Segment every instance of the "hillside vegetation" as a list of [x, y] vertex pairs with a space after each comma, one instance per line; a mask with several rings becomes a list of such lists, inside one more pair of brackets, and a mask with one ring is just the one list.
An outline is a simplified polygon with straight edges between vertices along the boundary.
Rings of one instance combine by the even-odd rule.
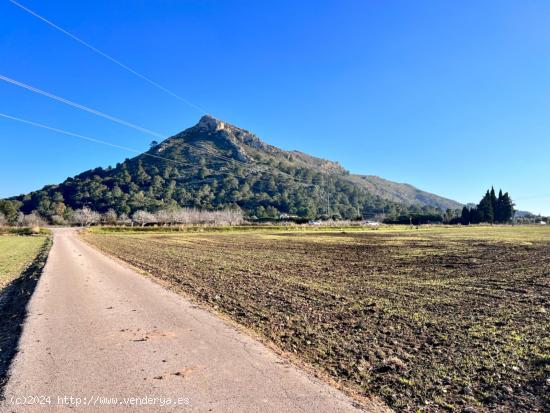
[[404, 213], [441, 213], [440, 209], [458, 209], [461, 204], [419, 190], [409, 185], [398, 184], [372, 177], [363, 177], [351, 175], [337, 163], [313, 157], [297, 151], [285, 151], [267, 144], [248, 131], [205, 115], [198, 124], [160, 143], [154, 142], [150, 150], [143, 154], [108, 168], [98, 168], [84, 172], [57, 185], [46, 186], [41, 190], [14, 198], [17, 203], [16, 208], [27, 214], [33, 211], [52, 222], [60, 221], [72, 210], [87, 207], [101, 213], [112, 209], [118, 214], [130, 215], [139, 210], [154, 211], [179, 207], [193, 207], [208, 210], [230, 208], [242, 209], [248, 217], [276, 218], [283, 214], [309, 219], [323, 216], [348, 219], [359, 217], [371, 217], [383, 213], [397, 215]]

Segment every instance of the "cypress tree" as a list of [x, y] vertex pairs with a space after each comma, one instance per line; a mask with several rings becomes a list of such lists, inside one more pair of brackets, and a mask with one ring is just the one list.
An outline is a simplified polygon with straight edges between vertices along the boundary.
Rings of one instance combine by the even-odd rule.
[[514, 204], [507, 191], [503, 196], [502, 201], [502, 206], [503, 222], [508, 222], [513, 218], [514, 212]]
[[496, 207], [494, 211], [495, 218], [495, 222], [499, 223], [505, 221], [504, 216], [504, 215], [503, 194], [501, 189], [500, 188], [498, 197], [496, 203]]
[[477, 209], [478, 211], [478, 216], [479, 222], [483, 222], [492, 223], [494, 220], [494, 212], [492, 204], [492, 199], [491, 194], [489, 190], [488, 190], [478, 205]]
[[473, 208], [469, 211], [470, 217], [470, 223], [475, 224], [477, 224], [481, 222], [481, 219], [479, 209], [475, 208]]
[[495, 221], [496, 221], [496, 216], [498, 207], [497, 203], [497, 199], [493, 185], [491, 188], [490, 195], [491, 208], [493, 213], [492, 214], [492, 218], [490, 221], [491, 223]]
[[470, 220], [470, 211], [465, 205], [462, 210], [461, 217], [461, 224], [464, 225], [469, 225], [471, 221]]
[[[504, 223], [508, 222], [512, 219], [514, 212], [514, 205], [508, 193], [503, 193], [500, 189], [497, 197], [493, 187], [489, 190], [488, 190], [477, 206], [477, 208], [473, 208], [468, 211], [469, 223], [478, 223], [482, 222], [493, 223]], [[462, 222], [466, 216], [464, 210], [460, 221]]]

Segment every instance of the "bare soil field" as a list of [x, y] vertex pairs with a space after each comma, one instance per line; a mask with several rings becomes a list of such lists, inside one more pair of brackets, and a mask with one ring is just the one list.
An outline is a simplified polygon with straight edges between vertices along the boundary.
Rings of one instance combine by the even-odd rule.
[[88, 242], [205, 303], [259, 334], [284, 352], [292, 353], [319, 372], [330, 377], [352, 393], [379, 396], [397, 411], [548, 411], [550, 370], [549, 309], [550, 265], [550, 229], [535, 227], [472, 227], [355, 231], [300, 232], [280, 231], [186, 233], [140, 232], [112, 233], [93, 230], [82, 235]]

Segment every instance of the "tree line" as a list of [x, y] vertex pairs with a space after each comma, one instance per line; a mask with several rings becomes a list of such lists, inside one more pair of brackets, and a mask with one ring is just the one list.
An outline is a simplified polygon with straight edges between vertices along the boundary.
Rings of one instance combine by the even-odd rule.
[[460, 219], [460, 223], [464, 225], [480, 223], [507, 223], [511, 221], [514, 215], [514, 204], [507, 191], [504, 195], [501, 189], [497, 197], [493, 187], [489, 190], [488, 190], [477, 206], [468, 208], [470, 207], [465, 206], [462, 211]]
[[397, 215], [415, 211], [414, 207], [388, 201], [363, 190], [347, 180], [344, 175], [335, 175], [331, 177], [307, 167], [284, 160], [265, 159], [262, 171], [253, 173], [236, 162], [220, 162], [198, 158], [194, 167], [179, 167], [163, 160], [134, 158], [120, 163], [114, 168], [96, 168], [73, 177], [58, 185], [49, 185], [40, 190], [10, 199], [18, 210], [26, 214], [35, 211], [50, 223], [66, 219], [73, 211], [87, 207], [102, 214], [112, 209], [119, 215], [125, 214], [129, 216], [141, 210], [153, 213], [161, 209], [184, 207], [205, 210], [220, 210], [230, 208], [240, 208], [250, 219], [269, 220], [278, 219], [281, 214], [295, 215], [305, 219], [354, 219], [373, 216], [384, 211]]
[[[227, 209], [215, 211], [207, 211], [194, 208], [178, 208], [162, 209], [153, 213], [143, 210], [139, 210], [130, 215], [123, 213], [119, 215], [113, 208], [103, 213], [98, 212], [86, 207], [76, 210], [72, 210], [64, 217], [50, 223], [58, 225], [73, 225], [82, 226], [99, 225], [144, 226], [153, 224], [166, 226], [179, 225], [238, 225], [244, 223], [243, 212], [238, 209]], [[8, 206], [10, 213], [5, 213], [9, 203], [0, 200], [0, 227], [5, 225], [24, 227], [44, 226], [48, 223], [41, 215], [36, 212], [25, 214], [21, 212], [14, 212]]]
[[483, 223], [509, 223], [514, 217], [514, 204], [508, 192], [504, 193], [500, 189], [498, 197], [493, 187], [485, 193], [479, 204], [472, 206], [465, 206], [461, 209], [448, 209], [444, 212], [440, 210], [425, 210], [407, 211], [398, 215], [386, 215], [383, 220], [384, 223], [393, 224], [410, 224], [414, 225], [427, 224], [448, 224], [453, 225], [460, 224], [465, 225]]

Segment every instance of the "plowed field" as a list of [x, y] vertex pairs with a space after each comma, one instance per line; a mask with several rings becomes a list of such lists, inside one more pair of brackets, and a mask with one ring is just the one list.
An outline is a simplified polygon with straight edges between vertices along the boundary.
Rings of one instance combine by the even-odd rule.
[[542, 228], [474, 227], [352, 232], [291, 232], [287, 231], [207, 233], [131, 233], [114, 234], [92, 231], [84, 235], [88, 242], [189, 294], [258, 333], [284, 351], [294, 354], [322, 374], [330, 376], [350, 391], [365, 395], [377, 394], [398, 411], [461, 411], [467, 407], [480, 411], [542, 411], [548, 408], [549, 352], [550, 230]]

